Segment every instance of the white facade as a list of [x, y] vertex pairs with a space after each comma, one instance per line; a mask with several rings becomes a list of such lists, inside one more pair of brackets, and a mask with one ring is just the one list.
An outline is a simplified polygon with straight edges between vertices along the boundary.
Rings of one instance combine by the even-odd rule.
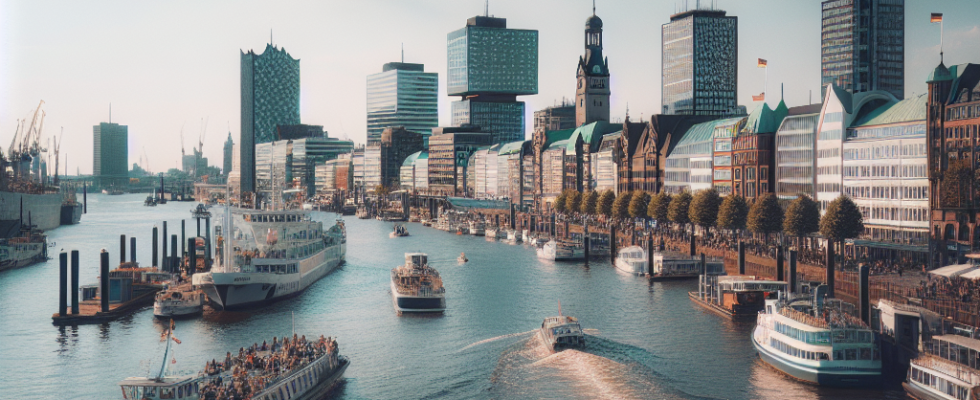
[[414, 188], [417, 190], [424, 190], [429, 187], [428, 182], [428, 159], [426, 158], [424, 159], [417, 159], [414, 165], [414, 171], [415, 181]]
[[381, 149], [377, 146], [370, 146], [364, 149], [364, 164], [363, 168], [364, 178], [364, 186], [368, 191], [372, 191], [381, 184]]
[[842, 184], [841, 166], [842, 162], [841, 152], [845, 117], [845, 111], [841, 102], [835, 95], [836, 91], [828, 90], [818, 124], [816, 146], [816, 176], [815, 199], [820, 205], [821, 215], [825, 212], [829, 203], [841, 195]]

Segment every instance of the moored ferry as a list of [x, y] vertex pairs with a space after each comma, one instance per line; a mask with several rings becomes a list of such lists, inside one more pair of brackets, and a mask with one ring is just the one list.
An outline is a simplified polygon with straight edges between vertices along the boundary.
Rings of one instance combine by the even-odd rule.
[[567, 241], [562, 241], [550, 240], [541, 247], [536, 250], [538, 258], [555, 261], [572, 261], [585, 260], [585, 253], [584, 246], [579, 243]]
[[263, 211], [242, 209], [226, 210], [226, 225], [220, 228], [229, 233], [227, 241], [224, 236], [219, 236], [217, 249], [218, 259], [209, 272], [194, 274], [193, 285], [204, 289], [210, 301], [219, 308], [232, 309], [263, 305], [281, 299], [301, 294], [305, 289], [343, 263], [346, 255], [346, 230], [343, 220], [339, 219], [328, 229], [323, 229], [322, 222], [312, 221], [309, 211]]
[[[671, 252], [663, 252], [659, 251], [654, 253], [653, 258], [653, 263], [650, 269], [652, 272], [649, 276], [655, 280], [686, 279], [695, 279], [702, 273], [702, 267], [700, 259], [682, 254]], [[704, 267], [706, 273], [710, 275], [720, 275], [725, 274], [724, 266], [723, 262], [716, 260], [706, 260]]]
[[644, 275], [648, 273], [648, 255], [646, 250], [640, 246], [630, 246], [619, 250], [615, 262], [615, 267], [623, 272], [634, 275]]
[[933, 336], [923, 343], [924, 350], [918, 357], [911, 359], [909, 369], [903, 386], [910, 395], [921, 400], [964, 400], [980, 398], [980, 358], [980, 340], [951, 334]]
[[823, 386], [854, 387], [880, 386], [882, 375], [882, 365], [880, 352], [874, 333], [866, 323], [842, 311], [847, 304], [837, 299], [824, 300], [827, 286], [821, 285], [811, 295], [793, 299], [780, 298], [765, 301], [765, 309], [760, 313], [751, 339], [761, 359], [774, 368], [796, 379]]
[[735, 320], [752, 320], [756, 319], [760, 311], [764, 311], [766, 299], [776, 299], [780, 291], [785, 292], [789, 286], [786, 282], [780, 281], [758, 279], [754, 276], [723, 276], [709, 275], [700, 275], [698, 291], [689, 292], [689, 297], [698, 304], [712, 311]]
[[206, 297], [203, 291], [198, 289], [193, 289], [190, 284], [183, 284], [181, 285], [171, 286], [155, 295], [153, 310], [154, 316], [160, 318], [176, 318], [201, 314], [203, 311]]
[[391, 270], [391, 286], [394, 308], [399, 314], [407, 312], [413, 313], [420, 312], [442, 312], [446, 310], [445, 290], [439, 272], [428, 265], [428, 256], [423, 253], [405, 253], [405, 264]]
[[0, 238], [0, 271], [22, 267], [46, 260], [47, 260], [47, 243], [46, 236], [39, 230], [33, 229], [23, 231], [21, 236], [4, 239]]

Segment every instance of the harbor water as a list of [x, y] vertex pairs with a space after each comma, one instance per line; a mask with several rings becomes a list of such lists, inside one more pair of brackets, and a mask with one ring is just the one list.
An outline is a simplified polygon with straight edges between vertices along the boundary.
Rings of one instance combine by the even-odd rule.
[[[696, 281], [650, 283], [645, 279], [619, 273], [607, 259], [576, 263], [557, 263], [538, 260], [533, 249], [443, 232], [416, 224], [407, 224], [411, 237], [389, 238], [391, 223], [347, 217], [348, 244], [347, 263], [311, 286], [303, 295], [248, 312], [209, 313], [194, 319], [178, 321], [172, 369], [198, 372], [206, 362], [247, 345], [294, 333], [338, 337], [340, 352], [353, 362], [333, 397], [344, 399], [528, 399], [532, 398], [805, 399], [907, 399], [898, 385], [882, 390], [829, 389], [796, 382], [760, 362], [749, 339], [753, 323], [736, 323], [704, 311], [690, 301], [686, 292], [696, 290]], [[160, 336], [165, 324], [154, 319], [151, 307], [109, 324], [59, 328], [52, 325], [51, 314], [57, 311], [59, 250], [80, 249], [82, 285], [97, 282], [99, 249], [107, 249], [114, 264], [119, 258], [119, 235], [137, 236], [138, 260], [145, 266], [151, 259], [151, 226], [168, 221], [168, 234], [179, 234], [180, 220], [186, 218], [188, 238], [197, 231], [189, 211], [196, 203], [171, 202], [152, 208], [143, 207], [144, 195], [89, 195], [88, 213], [80, 224], [49, 231], [51, 261], [0, 273], [0, 397], [15, 399], [122, 399], [117, 381], [159, 368], [164, 346]], [[440, 271], [446, 288], [447, 311], [441, 315], [397, 315], [393, 309], [389, 283], [391, 268], [403, 263], [405, 251], [428, 252], [431, 265]], [[552, 354], [541, 345], [536, 331], [545, 317], [558, 314], [559, 300], [564, 314], [578, 317], [587, 335], [585, 348]], [[337, 214], [316, 212], [313, 217], [331, 225]], [[463, 251], [470, 262], [460, 265], [455, 259]]]

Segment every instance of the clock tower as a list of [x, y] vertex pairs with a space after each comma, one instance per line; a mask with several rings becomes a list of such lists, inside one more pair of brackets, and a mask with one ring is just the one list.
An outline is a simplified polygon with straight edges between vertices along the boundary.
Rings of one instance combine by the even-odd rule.
[[596, 14], [593, 6], [593, 15], [588, 18], [585, 25], [585, 55], [579, 59], [577, 71], [576, 110], [576, 126], [580, 126], [597, 121], [609, 121], [609, 95], [610, 97], [608, 62], [602, 55], [602, 21]]

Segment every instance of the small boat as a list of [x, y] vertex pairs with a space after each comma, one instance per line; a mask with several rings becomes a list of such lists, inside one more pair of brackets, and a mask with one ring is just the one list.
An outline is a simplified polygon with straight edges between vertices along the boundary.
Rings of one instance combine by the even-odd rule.
[[485, 236], [485, 225], [483, 222], [475, 221], [471, 221], [469, 224], [469, 234], [476, 236]]
[[[702, 273], [702, 267], [700, 259], [674, 252], [666, 252], [656, 251], [653, 255], [653, 263], [649, 277], [654, 280], [696, 279]], [[706, 260], [704, 267], [708, 275], [724, 275], [725, 271], [723, 262], [719, 260]]]
[[560, 241], [550, 240], [544, 244], [541, 248], [537, 249], [538, 258], [555, 261], [572, 261], [585, 260], [584, 247], [579, 243], [564, 240]]
[[176, 318], [195, 315], [202, 313], [206, 298], [203, 290], [195, 289], [189, 284], [181, 284], [183, 285], [172, 286], [156, 294], [153, 308], [155, 317], [164, 318]]
[[389, 233], [389, 238], [405, 237], [409, 236], [409, 233], [404, 225], [398, 224], [396, 224], [393, 229], [393, 231]]
[[512, 244], [516, 244], [521, 242], [521, 237], [520, 232], [519, 232], [515, 230], [507, 230], [506, 235], [506, 241]]
[[460, 263], [464, 263], [468, 262], [468, 258], [465, 255], [465, 253], [461, 253], [461, 254], [457, 259], [458, 262]]
[[492, 240], [497, 239], [497, 235], [498, 231], [496, 228], [487, 228], [485, 231], [485, 236], [486, 240], [490, 241]]
[[585, 338], [584, 333], [578, 321], [575, 317], [563, 316], [561, 312], [561, 308], [559, 303], [559, 315], [545, 318], [539, 331], [545, 344], [553, 351], [559, 351], [565, 348], [574, 347], [582, 348], [585, 344]]
[[[21, 226], [20, 236], [8, 238], [0, 238], [0, 271], [22, 267], [47, 260], [47, 251], [48, 245], [46, 236], [41, 230], [35, 229], [31, 229]], [[15, 219], [13, 222], [18, 223]]]
[[529, 230], [525, 229], [521, 231], [521, 238], [523, 242], [530, 243], [533, 239]]
[[391, 286], [394, 308], [399, 314], [407, 312], [442, 312], [446, 310], [445, 291], [439, 272], [428, 265], [426, 253], [405, 253], [405, 264], [391, 270]]
[[619, 250], [615, 262], [615, 267], [619, 270], [626, 273], [634, 275], [644, 275], [648, 273], [648, 259], [646, 250], [640, 246], [630, 246]]
[[147, 196], [147, 197], [144, 202], [144, 206], [148, 206], [153, 207], [157, 205], [157, 203], [153, 196]]

